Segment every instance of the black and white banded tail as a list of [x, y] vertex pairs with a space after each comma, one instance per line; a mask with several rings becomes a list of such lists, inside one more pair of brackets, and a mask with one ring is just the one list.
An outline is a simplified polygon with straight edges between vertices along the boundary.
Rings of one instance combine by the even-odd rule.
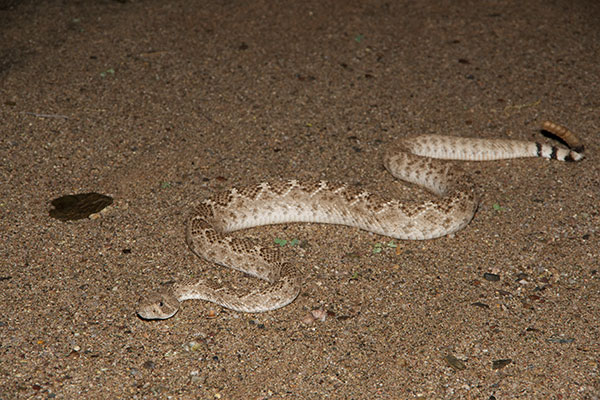
[[544, 122], [542, 129], [553, 134], [564, 142], [569, 148], [563, 148], [532, 141], [497, 139], [471, 138], [451, 136], [425, 135], [404, 139], [400, 143], [407, 151], [418, 156], [449, 160], [482, 161], [530, 157], [541, 157], [563, 161], [578, 161], [583, 159], [583, 146], [577, 137], [565, 127], [549, 122]]
[[538, 156], [553, 159], [557, 159], [563, 161], [578, 161], [583, 158], [584, 146], [575, 134], [565, 127], [546, 120], [542, 125], [542, 130], [551, 133], [560, 139], [569, 147], [568, 154], [563, 158], [559, 158], [559, 153], [563, 153], [559, 150], [565, 151], [564, 149], [560, 149], [555, 146], [550, 146], [550, 152], [547, 156], [544, 150], [544, 146], [538, 143]]

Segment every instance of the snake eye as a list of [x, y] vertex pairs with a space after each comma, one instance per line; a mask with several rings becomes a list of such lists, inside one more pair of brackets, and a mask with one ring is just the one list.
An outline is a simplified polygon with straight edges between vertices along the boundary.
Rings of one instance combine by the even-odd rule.
[[161, 300], [159, 303], [159, 307], [163, 308], [162, 307], [164, 306], [164, 304]]

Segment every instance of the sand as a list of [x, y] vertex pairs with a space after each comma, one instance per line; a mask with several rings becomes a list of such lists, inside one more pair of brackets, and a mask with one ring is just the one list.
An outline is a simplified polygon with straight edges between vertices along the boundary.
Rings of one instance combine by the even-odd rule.
[[[600, 69], [600, 3], [593, 1], [311, 1], [56, 1], [0, 0], [0, 106], [2, 122], [0, 142], [0, 256], [0, 399], [598, 399], [600, 395], [599, 149]], [[304, 272], [302, 295], [288, 307], [264, 314], [241, 314], [197, 301], [188, 301], [174, 318], [157, 323], [135, 317], [137, 298], [181, 279], [201, 276], [249, 288], [255, 281], [196, 258], [184, 245], [184, 226], [189, 203], [234, 185], [253, 184], [269, 178], [325, 179], [408, 200], [430, 197], [417, 188], [395, 183], [382, 168], [381, 155], [395, 138], [427, 133], [554, 142], [540, 134], [541, 123], [548, 119], [571, 128], [586, 145], [586, 159], [578, 164], [532, 159], [463, 164], [475, 181], [482, 199], [473, 222], [453, 236], [429, 241], [396, 241], [348, 227], [296, 224], [257, 228], [241, 233], [278, 248]], [[50, 201], [60, 195], [96, 192], [113, 197], [115, 203], [90, 218], [66, 222], [49, 217]], [[326, 319], [310, 321], [311, 311]]]

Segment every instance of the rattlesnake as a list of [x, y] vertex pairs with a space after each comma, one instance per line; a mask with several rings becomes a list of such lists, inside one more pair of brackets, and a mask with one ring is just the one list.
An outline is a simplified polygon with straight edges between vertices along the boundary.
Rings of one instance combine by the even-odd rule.
[[570, 150], [533, 142], [426, 135], [400, 140], [390, 147], [383, 158], [388, 171], [397, 178], [423, 187], [437, 196], [434, 200], [413, 204], [383, 199], [376, 195], [350, 187], [326, 182], [307, 183], [294, 180], [277, 183], [261, 183], [255, 186], [231, 189], [203, 200], [196, 205], [187, 223], [186, 242], [196, 255], [221, 265], [236, 269], [269, 282], [268, 288], [241, 295], [228, 288], [214, 289], [207, 285], [204, 280], [178, 283], [168, 292], [156, 293], [141, 299], [137, 314], [144, 319], [168, 319], [177, 312], [181, 301], [189, 299], [207, 300], [237, 311], [248, 312], [262, 312], [276, 309], [291, 303], [300, 292], [300, 276], [290, 262], [284, 260], [276, 250], [256, 245], [247, 239], [232, 237], [228, 233], [242, 229], [261, 225], [294, 222], [312, 222], [348, 225], [393, 238], [418, 240], [435, 238], [455, 232], [470, 223], [478, 204], [470, 179], [439, 159], [468, 160], [492, 160], [525, 157], [542, 157], [564, 161], [580, 161], [583, 157], [583, 147], [572, 133], [562, 126], [546, 122], [542, 128], [557, 135], [569, 146]]

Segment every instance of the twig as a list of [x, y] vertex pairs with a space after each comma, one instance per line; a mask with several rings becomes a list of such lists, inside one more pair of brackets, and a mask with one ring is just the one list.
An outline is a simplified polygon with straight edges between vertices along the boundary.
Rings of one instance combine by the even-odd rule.
[[56, 118], [69, 119], [69, 117], [65, 115], [57, 114], [49, 114], [39, 113], [29, 112], [25, 112], [25, 114], [30, 115], [37, 117], [44, 118]]
[[537, 99], [539, 100], [530, 103], [514, 105], [508, 105], [504, 108], [504, 112], [506, 116], [510, 115], [510, 111], [513, 110], [519, 111], [524, 108], [533, 107], [537, 106], [541, 103], [541, 99]]

